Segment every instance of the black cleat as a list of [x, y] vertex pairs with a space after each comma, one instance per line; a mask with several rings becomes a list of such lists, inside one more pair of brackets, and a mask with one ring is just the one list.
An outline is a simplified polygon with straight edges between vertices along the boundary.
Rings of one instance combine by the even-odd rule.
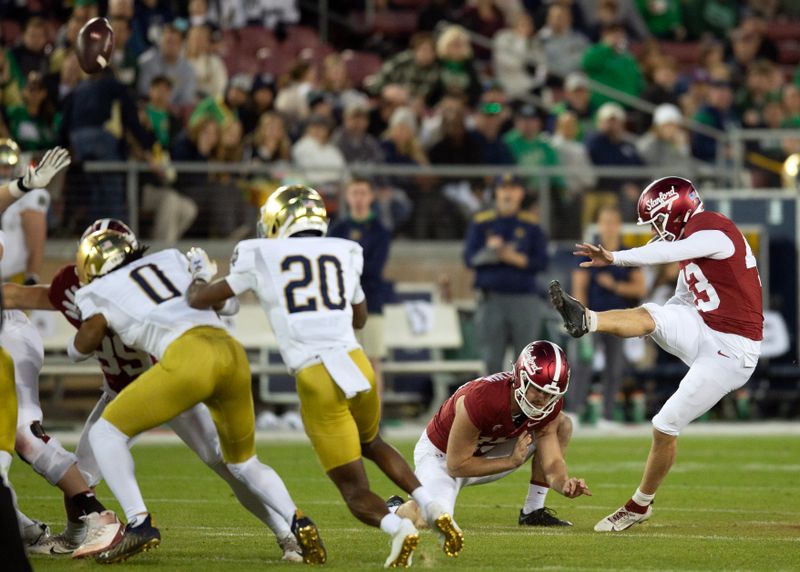
[[570, 521], [561, 520], [555, 516], [555, 512], [551, 508], [544, 507], [544, 508], [536, 510], [526, 515], [521, 509], [519, 516], [518, 524], [520, 525], [549, 527], [552, 526], [574, 526]]
[[387, 499], [385, 504], [390, 511], [399, 507], [403, 505], [406, 501], [403, 500], [403, 498], [397, 495], [393, 495]]
[[303, 515], [302, 511], [296, 510], [291, 526], [291, 530], [295, 536], [301, 549], [304, 564], [325, 564], [327, 557], [326, 550], [316, 526], [311, 519]]
[[585, 306], [575, 299], [564, 292], [559, 282], [555, 280], [549, 284], [549, 296], [552, 304], [562, 317], [565, 328], [570, 335], [575, 338], [581, 337], [589, 332]]
[[143, 523], [133, 528], [130, 524], [126, 525], [124, 532], [119, 541], [113, 545], [110, 549], [101, 552], [95, 556], [95, 561], [99, 563], [110, 564], [124, 561], [136, 554], [156, 548], [161, 543], [161, 538], [159, 530], [152, 525], [151, 515], [148, 515]]

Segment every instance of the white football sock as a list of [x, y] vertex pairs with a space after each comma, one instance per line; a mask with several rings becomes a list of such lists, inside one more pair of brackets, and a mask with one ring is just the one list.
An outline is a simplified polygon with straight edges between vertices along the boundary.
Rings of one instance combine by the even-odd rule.
[[413, 498], [422, 512], [422, 513], [427, 520], [427, 508], [430, 503], [435, 501], [430, 492], [423, 486], [420, 486], [411, 493], [412, 498]]
[[597, 312], [587, 309], [586, 313], [587, 319], [587, 323], [589, 332], [596, 332], [598, 327], [597, 318]]
[[650, 505], [653, 501], [655, 494], [646, 494], [642, 492], [638, 487], [632, 497], [632, 500], [637, 504], [641, 506], [646, 507]]
[[[36, 522], [23, 513], [17, 509], [17, 517], [19, 524], [20, 529], [22, 530], [29, 526], [36, 525]], [[15, 503], [16, 505], [16, 500]]]
[[283, 481], [274, 469], [261, 463], [255, 455], [243, 463], [227, 464], [228, 470], [240, 481], [265, 505], [272, 509], [285, 520], [290, 522], [297, 508], [290, 495]]
[[261, 501], [259, 497], [251, 491], [247, 485], [235, 477], [224, 462], [220, 462], [208, 465], [226, 481], [234, 493], [240, 503], [245, 508], [270, 528], [277, 537], [282, 538], [291, 533], [290, 520], [288, 521]]
[[544, 508], [547, 494], [550, 489], [546, 486], [542, 486], [533, 484], [529, 484], [529, 489], [523, 508], [523, 514], [529, 514], [537, 510]]
[[380, 524], [380, 529], [388, 534], [392, 536], [398, 531], [401, 525], [402, 519], [396, 515], [392, 513], [388, 513], [381, 519]]
[[128, 448], [129, 437], [105, 419], [100, 418], [90, 430], [89, 439], [98, 466], [104, 479], [123, 509], [128, 522], [135, 520], [137, 516], [148, 512], [135, 477], [134, 460]]

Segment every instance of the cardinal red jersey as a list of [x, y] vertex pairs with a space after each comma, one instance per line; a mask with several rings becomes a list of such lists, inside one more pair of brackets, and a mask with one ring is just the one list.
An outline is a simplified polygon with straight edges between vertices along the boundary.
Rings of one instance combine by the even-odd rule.
[[[149, 354], [126, 346], [116, 334], [104, 336], [101, 347], [93, 353], [98, 360], [108, 388], [116, 392], [120, 391], [150, 367], [155, 362]], [[48, 296], [51, 303], [75, 328], [79, 328], [81, 324], [74, 301], [76, 292], [80, 287], [74, 263], [61, 268], [54, 277], [49, 287]]]
[[457, 401], [463, 396], [465, 408], [473, 425], [481, 430], [474, 456], [482, 456], [497, 445], [511, 439], [517, 439], [524, 431], [531, 432], [542, 428], [557, 417], [563, 406], [563, 400], [559, 400], [550, 415], [540, 420], [532, 420], [520, 414], [516, 422], [512, 415], [511, 405], [513, 377], [513, 372], [504, 372], [471, 381], [460, 387], [440, 408], [427, 427], [427, 434], [430, 440], [439, 450], [446, 452], [450, 432], [455, 415]]
[[706, 324], [716, 331], [735, 334], [759, 341], [763, 336], [762, 285], [752, 250], [741, 232], [732, 221], [720, 213], [712, 212], [700, 212], [691, 217], [685, 228], [685, 238], [700, 230], [717, 230], [723, 232], [734, 244], [735, 250], [733, 255], [725, 259], [698, 258], [681, 262], [680, 267], [684, 278], [693, 296], [695, 305]]

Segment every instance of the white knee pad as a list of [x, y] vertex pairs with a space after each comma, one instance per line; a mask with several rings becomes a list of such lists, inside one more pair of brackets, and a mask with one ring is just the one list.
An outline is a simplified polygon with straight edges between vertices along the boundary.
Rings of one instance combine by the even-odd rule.
[[652, 418], [652, 424], [655, 429], [664, 434], [674, 436], [678, 436], [683, 427], [679, 427], [675, 419], [670, 419], [670, 415], [662, 409], [659, 413]]
[[51, 485], [55, 485], [63, 478], [69, 467], [77, 462], [77, 456], [65, 450], [57, 439], [46, 434], [38, 423], [33, 423], [26, 426], [17, 427], [16, 449], [21, 458], [31, 465], [34, 470], [45, 478]]

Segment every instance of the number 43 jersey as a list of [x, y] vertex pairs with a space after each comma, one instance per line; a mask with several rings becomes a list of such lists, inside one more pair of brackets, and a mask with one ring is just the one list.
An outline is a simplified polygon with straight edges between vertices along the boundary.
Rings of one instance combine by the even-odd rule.
[[125, 344], [145, 351], [161, 360], [168, 346], [189, 329], [200, 326], [210, 326], [224, 329], [222, 321], [213, 310], [198, 310], [190, 307], [184, 295], [192, 280], [186, 257], [176, 249], [170, 249], [146, 256], [93, 281], [79, 289], [76, 295], [76, 302], [81, 312], [82, 319], [86, 320], [97, 314], [102, 314], [106, 319], [110, 328], [117, 333]]
[[361, 246], [351, 240], [323, 237], [298, 237], [282, 239], [253, 239], [240, 242], [235, 249], [226, 281], [236, 294], [251, 290], [257, 295], [274, 330], [284, 363], [294, 373], [313, 363], [319, 363], [321, 353], [331, 350], [351, 351], [360, 347], [356, 340], [352, 325], [352, 304], [357, 304], [366, 299], [359, 282], [363, 267], [363, 255]]

